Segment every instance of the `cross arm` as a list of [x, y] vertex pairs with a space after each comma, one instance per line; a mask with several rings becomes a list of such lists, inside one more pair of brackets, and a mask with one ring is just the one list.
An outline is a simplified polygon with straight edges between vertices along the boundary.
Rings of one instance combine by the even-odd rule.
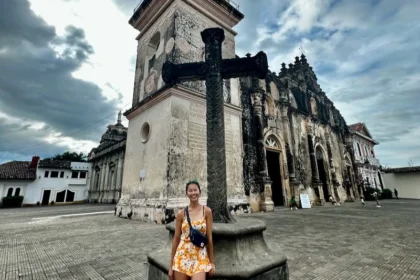
[[163, 64], [162, 73], [162, 78], [165, 83], [173, 85], [177, 82], [182, 81], [190, 81], [203, 80], [205, 79], [206, 69], [204, 62], [199, 62], [179, 64], [175, 64], [171, 62], [167, 61]]
[[268, 72], [268, 66], [267, 55], [261, 51], [253, 57], [247, 54], [247, 57], [241, 58], [226, 59], [222, 60], [222, 71], [221, 69], [223, 79], [226, 79], [242, 77], [252, 76], [256, 77], [260, 79], [264, 79]]

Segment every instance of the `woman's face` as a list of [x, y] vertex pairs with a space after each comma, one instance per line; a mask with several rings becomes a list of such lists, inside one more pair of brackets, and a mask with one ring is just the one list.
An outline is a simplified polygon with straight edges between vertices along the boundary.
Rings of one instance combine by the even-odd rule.
[[187, 191], [187, 195], [191, 202], [192, 201], [198, 201], [198, 200], [200, 196], [200, 190], [196, 184], [190, 184], [188, 187]]

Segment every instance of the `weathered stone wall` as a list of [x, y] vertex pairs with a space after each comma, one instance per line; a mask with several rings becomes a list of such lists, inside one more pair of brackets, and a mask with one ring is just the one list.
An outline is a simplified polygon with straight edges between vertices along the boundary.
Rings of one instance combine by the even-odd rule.
[[179, 1], [174, 1], [154, 24], [141, 35], [138, 41], [136, 66], [133, 96], [133, 107], [139, 102], [146, 97], [160, 88], [164, 85], [162, 78], [162, 65], [168, 58], [173, 55], [175, 47], [175, 43], [174, 39], [175, 35], [175, 13]]
[[[189, 203], [185, 196], [185, 183], [192, 179], [198, 179], [202, 188], [202, 202], [206, 204], [207, 189], [206, 152], [206, 112], [204, 96], [192, 95], [179, 91], [179, 93], [166, 98], [130, 121], [124, 170], [123, 191], [123, 196], [118, 205], [117, 214], [123, 216], [151, 222], [162, 223], [170, 222], [174, 218], [175, 212]], [[242, 143], [240, 121], [240, 112], [237, 108], [227, 105], [225, 112], [225, 122], [227, 169], [228, 197], [229, 206], [234, 213], [240, 213], [249, 211], [243, 189], [242, 170]], [[146, 120], [149, 124], [151, 132], [149, 140], [145, 143], [141, 143], [141, 133], [140, 128]], [[140, 170], [144, 170], [146, 177], [140, 180]]]
[[[154, 105], [153, 109], [148, 109], [129, 121], [129, 126], [123, 176], [123, 198], [163, 198], [165, 190], [164, 188], [167, 184], [167, 166], [168, 146], [171, 130], [171, 123], [167, 120], [171, 119], [171, 99], [165, 99]], [[141, 128], [147, 122], [150, 127], [150, 136], [146, 142], [142, 142], [142, 137]], [[140, 180], [140, 173], [143, 169], [144, 176]]]
[[88, 201], [91, 203], [116, 203], [119, 199], [122, 183], [124, 158], [125, 150], [121, 150], [104, 156], [92, 161], [90, 161], [92, 165], [92, 171], [90, 178]]
[[[173, 2], [152, 27], [145, 31], [138, 41], [137, 56], [133, 100], [133, 106], [166, 84], [162, 81], [162, 65], [166, 60], [176, 63], [182, 63], [204, 61], [204, 44], [201, 38], [201, 31], [210, 27], [220, 27], [219, 25], [203, 15], [197, 12], [194, 8], [182, 1], [178, 0]], [[232, 104], [239, 106], [239, 95], [237, 79], [224, 80], [225, 100]], [[223, 58], [235, 58], [235, 50], [234, 35], [229, 30], [225, 30], [225, 40], [222, 47], [222, 54]], [[181, 82], [181, 84], [186, 87], [205, 94], [205, 81]]]
[[[189, 202], [185, 197], [185, 183], [193, 178], [201, 182], [203, 203], [207, 197], [206, 128], [205, 81], [180, 82], [180, 87], [170, 93], [163, 93], [165, 99], [153, 102], [153, 98], [142, 106], [151, 108], [137, 108], [141, 112], [130, 120], [124, 171], [123, 194], [116, 211], [117, 215], [151, 222], [164, 223], [172, 220], [177, 210], [185, 206]], [[164, 86], [161, 76], [162, 65], [167, 60], [177, 64], [204, 61], [204, 45], [200, 33], [206, 28], [220, 26], [194, 9], [183, 1], [174, 1], [153, 25], [142, 34], [139, 39], [133, 106]], [[241, 117], [238, 79], [226, 80], [224, 85], [226, 106], [225, 111], [226, 154], [227, 166], [228, 202], [230, 209], [236, 213], [249, 211], [243, 187], [242, 168], [242, 140]], [[225, 38], [221, 55], [225, 58], [235, 58], [234, 41], [234, 34], [225, 29]], [[145, 122], [149, 123], [151, 131], [150, 139], [145, 143], [141, 142], [141, 127]], [[145, 178], [140, 179], [140, 169], [145, 173]], [[154, 52], [151, 46], [155, 46]]]
[[[284, 192], [288, 199], [294, 194], [298, 200], [298, 193], [308, 193], [311, 201], [315, 204], [319, 198], [324, 199], [322, 186], [318, 181], [320, 168], [316, 156], [321, 157], [326, 175], [327, 193], [342, 202], [350, 198], [344, 187], [346, 178], [347, 166], [351, 157], [346, 148], [346, 140], [349, 135], [348, 129], [342, 116], [318, 85], [316, 76], [307, 62], [303, 55], [300, 61], [297, 57], [295, 64], [290, 64], [287, 70], [284, 64], [280, 74], [269, 73], [265, 80], [260, 80], [260, 86], [267, 92], [263, 107], [265, 115], [264, 123], [265, 127], [264, 131], [266, 137], [271, 135], [279, 140], [279, 148], [285, 155], [282, 159], [281, 165], [288, 167], [281, 170]], [[244, 139], [251, 143], [247, 138], [252, 137], [252, 121], [253, 109], [248, 110], [245, 105], [244, 112], [249, 115], [244, 117]], [[256, 174], [251, 174], [254, 169], [247, 165], [252, 165], [252, 160], [245, 155], [244, 164], [244, 171], [245, 185], [249, 184], [256, 178]], [[241, 88], [243, 102], [246, 106], [247, 86]], [[311, 163], [310, 149], [314, 151], [313, 162]], [[288, 159], [286, 153], [289, 145], [291, 154]], [[266, 142], [266, 147], [272, 149], [271, 144]], [[250, 152], [253, 148], [246, 147]], [[310, 142], [313, 147], [308, 147]]]

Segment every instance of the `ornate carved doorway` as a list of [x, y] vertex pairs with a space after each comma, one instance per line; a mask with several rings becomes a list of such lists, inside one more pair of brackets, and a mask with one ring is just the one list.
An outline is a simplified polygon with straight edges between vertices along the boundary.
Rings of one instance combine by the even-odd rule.
[[274, 137], [270, 136], [265, 140], [266, 151], [266, 155], [268, 174], [272, 182], [272, 199], [275, 206], [285, 206], [285, 200], [284, 189], [281, 171], [282, 164], [281, 163], [281, 152], [279, 142]]
[[[319, 178], [322, 184], [323, 196], [325, 200], [325, 201], [329, 201], [329, 193], [327, 177], [328, 176], [326, 170], [325, 166], [325, 162], [324, 158], [323, 153], [320, 147], [318, 146], [316, 149], [316, 157], [318, 169]], [[319, 193], [316, 194], [319, 196]]]

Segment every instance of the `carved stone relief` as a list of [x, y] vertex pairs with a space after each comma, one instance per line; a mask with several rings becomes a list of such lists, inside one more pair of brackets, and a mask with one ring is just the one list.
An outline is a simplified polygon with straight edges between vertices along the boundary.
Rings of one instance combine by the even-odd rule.
[[149, 94], [155, 91], [157, 87], [157, 72], [156, 70], [152, 70], [148, 77], [147, 77], [145, 85], [145, 91], [148, 95]]
[[165, 51], [168, 54], [173, 50], [175, 42], [173, 37], [171, 37], [166, 44]]

